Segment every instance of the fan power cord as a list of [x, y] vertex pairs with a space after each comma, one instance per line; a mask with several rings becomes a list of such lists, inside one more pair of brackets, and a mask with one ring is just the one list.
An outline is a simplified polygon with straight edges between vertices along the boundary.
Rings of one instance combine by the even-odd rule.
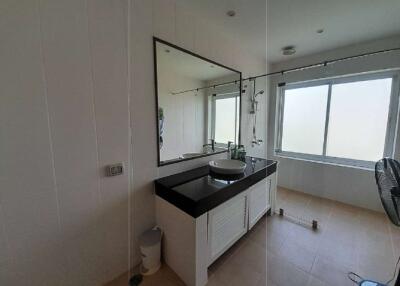
[[396, 264], [392, 278], [388, 281], [385, 283], [388, 285], [393, 282], [394, 278], [395, 279], [398, 267], [400, 260], [400, 255], [396, 263]]
[[349, 279], [357, 285], [361, 285], [360, 284], [364, 279], [360, 276], [357, 274], [353, 272], [348, 272], [348, 275], [347, 275]]
[[[348, 276], [349, 279], [357, 285], [360, 285], [361, 282], [364, 281], [364, 278], [357, 274], [353, 272], [349, 272], [347, 276]], [[384, 284], [390, 286], [390, 283], [392, 283], [396, 276], [397, 271], [400, 260], [400, 255], [398, 259], [399, 260], [397, 260], [393, 275], [391, 276], [393, 277]]]

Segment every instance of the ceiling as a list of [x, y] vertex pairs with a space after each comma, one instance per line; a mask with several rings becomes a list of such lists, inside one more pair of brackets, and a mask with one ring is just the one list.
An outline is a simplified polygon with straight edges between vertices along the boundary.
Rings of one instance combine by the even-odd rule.
[[214, 80], [220, 78], [237, 74], [239, 76], [237, 73], [230, 70], [204, 60], [200, 58], [196, 57], [177, 49], [159, 42], [157, 42], [157, 61], [159, 66], [163, 66], [168, 68], [169, 70], [173, 70], [177, 73], [185, 76], [186, 77], [202, 81], [207, 81]]
[[[262, 59], [266, 58], [266, 12], [266, 0], [177, 0], [178, 4], [190, 10], [194, 14], [201, 18], [207, 19], [216, 25], [232, 37], [236, 39], [246, 51]], [[236, 17], [229, 17], [225, 14], [230, 10], [236, 11]]]
[[[262, 58], [266, 58], [265, 45], [267, 33], [268, 54], [267, 52], [268, 62], [276, 62], [320, 52], [336, 48], [383, 38], [400, 34], [400, 0], [394, 0], [302, 0], [178, 0], [179, 4], [187, 7], [200, 16], [208, 19], [224, 29], [228, 33], [238, 35], [244, 48], [250, 53]], [[292, 56], [283, 56], [281, 52], [282, 46], [295, 45], [297, 52]], [[236, 11], [236, 17], [227, 17], [226, 12], [232, 9]], [[322, 34], [315, 33], [319, 29], [325, 29]]]
[[[382, 1], [370, 0], [337, 0], [333, 1], [323, 0], [268, 0], [267, 34], [268, 46], [268, 60], [272, 62], [286, 60], [287, 57], [282, 56], [280, 51], [283, 46], [291, 45], [295, 45], [297, 50], [296, 56], [298, 57], [333, 49], [340, 47], [388, 37], [400, 33], [400, 0], [386, 0]], [[325, 29], [322, 34], [315, 33], [320, 28]]]

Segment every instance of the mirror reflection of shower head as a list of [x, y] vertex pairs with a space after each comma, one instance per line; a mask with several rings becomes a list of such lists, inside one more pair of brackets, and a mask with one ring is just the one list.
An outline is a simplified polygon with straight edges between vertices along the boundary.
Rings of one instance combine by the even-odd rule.
[[256, 97], [260, 94], [264, 94], [264, 90], [261, 90], [255, 94], [254, 97]]

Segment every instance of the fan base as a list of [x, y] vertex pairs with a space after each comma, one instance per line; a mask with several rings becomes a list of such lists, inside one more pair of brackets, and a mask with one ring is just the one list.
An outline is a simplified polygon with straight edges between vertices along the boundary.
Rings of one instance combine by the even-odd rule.
[[368, 280], [364, 280], [360, 282], [359, 286], [387, 286], [387, 285], [379, 283], [374, 281]]

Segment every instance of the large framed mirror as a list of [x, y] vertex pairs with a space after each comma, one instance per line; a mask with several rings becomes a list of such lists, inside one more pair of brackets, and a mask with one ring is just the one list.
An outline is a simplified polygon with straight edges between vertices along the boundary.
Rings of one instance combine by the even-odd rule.
[[239, 71], [220, 64], [158, 38], [153, 38], [155, 75], [156, 113], [158, 151], [158, 167], [178, 162], [225, 152], [229, 144], [240, 144], [241, 85], [242, 75]]

